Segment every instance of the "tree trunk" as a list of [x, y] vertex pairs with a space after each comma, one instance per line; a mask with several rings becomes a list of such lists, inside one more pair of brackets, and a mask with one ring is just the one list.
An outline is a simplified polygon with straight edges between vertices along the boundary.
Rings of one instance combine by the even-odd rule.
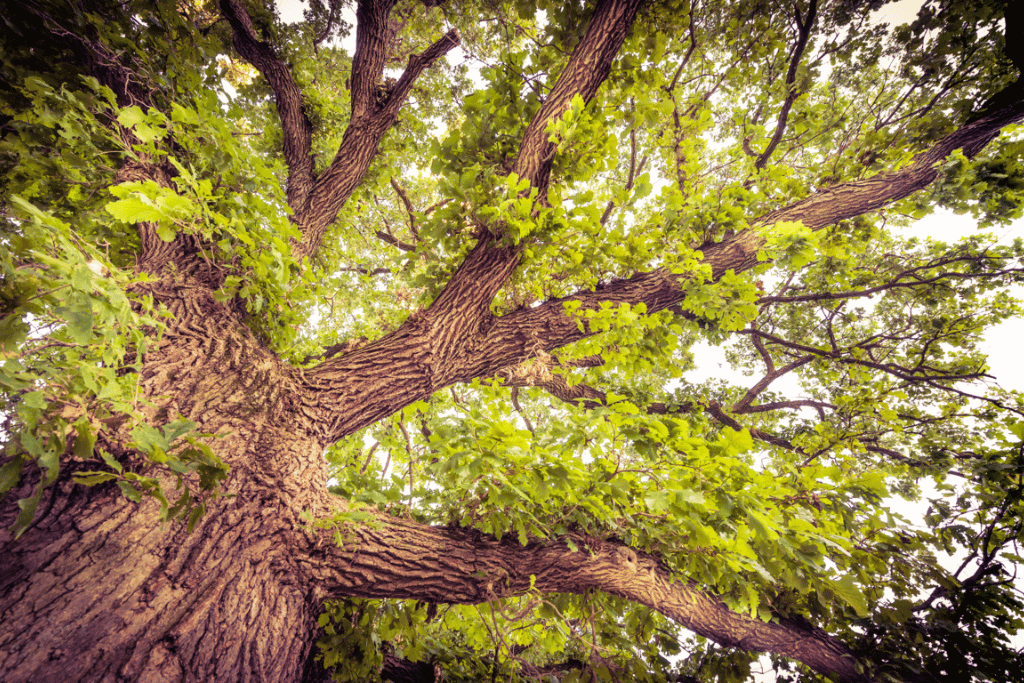
[[307, 556], [311, 538], [298, 515], [305, 509], [321, 515], [329, 506], [321, 444], [295, 429], [281, 427], [282, 406], [288, 401], [289, 374], [225, 308], [209, 299], [209, 292], [164, 282], [154, 288], [175, 315], [171, 328], [146, 359], [139, 380], [141, 391], [155, 405], [147, 410], [157, 425], [183, 415], [197, 421], [201, 432], [216, 433], [209, 445], [232, 467], [224, 490], [236, 495], [215, 500], [191, 534], [180, 521], [161, 526], [157, 501], [129, 502], [113, 482], [89, 489], [74, 485], [68, 472], [41, 503], [37, 522], [17, 541], [7, 531], [18, 511], [14, 494], [6, 496], [0, 511], [2, 571], [0, 581], [0, 667], [5, 681], [162, 681], [298, 681], [312, 641], [320, 604], [309, 591]]

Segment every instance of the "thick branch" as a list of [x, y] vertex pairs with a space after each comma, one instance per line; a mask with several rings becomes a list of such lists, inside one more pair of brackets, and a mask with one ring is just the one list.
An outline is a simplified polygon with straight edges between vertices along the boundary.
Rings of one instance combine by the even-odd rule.
[[259, 40], [250, 17], [244, 7], [235, 0], [220, 0], [221, 10], [229, 22], [234, 33], [234, 45], [238, 52], [264, 76], [274, 93], [276, 106], [283, 130], [283, 153], [289, 170], [287, 184], [287, 199], [294, 212], [301, 206], [313, 185], [314, 179], [314, 168], [311, 150], [312, 126], [303, 108], [301, 93], [287, 66], [277, 59], [270, 45]]
[[[706, 245], [703, 250], [704, 262], [711, 266], [713, 280], [730, 270], [741, 272], [758, 264], [757, 253], [766, 244], [761, 234], [778, 222], [799, 221], [812, 230], [819, 230], [844, 220], [873, 211], [926, 187], [939, 175], [936, 165], [957, 149], [972, 158], [1007, 125], [1024, 119], [1024, 91], [1014, 84], [1017, 95], [1013, 102], [960, 128], [914, 158], [913, 162], [898, 171], [886, 172], [871, 178], [841, 184], [766, 215], [754, 222], [755, 228], [742, 231], [725, 241]], [[585, 291], [532, 308], [516, 311], [497, 320], [488, 337], [488, 366], [485, 370], [482, 362], [474, 362], [466, 371], [473, 373], [463, 379], [493, 374], [501, 368], [521, 362], [539, 350], [550, 351], [593, 334], [585, 325], [581, 331], [578, 317], [566, 315], [563, 306], [566, 301], [580, 301], [582, 310], [598, 309], [601, 302], [636, 304], [644, 302], [651, 313], [679, 304], [685, 297], [684, 284], [686, 276], [676, 276], [663, 268], [606, 284], [600, 291]], [[531, 339], [530, 348], [514, 342], [524, 337]]]
[[856, 661], [841, 642], [810, 626], [785, 619], [770, 624], [732, 611], [721, 601], [688, 582], [674, 579], [661, 560], [615, 542], [589, 543], [581, 537], [573, 540], [586, 551], [573, 552], [562, 540], [532, 540], [524, 547], [507, 536], [502, 542], [468, 529], [437, 528], [381, 516], [374, 524], [347, 527], [344, 547], [337, 548], [326, 531], [314, 553], [324, 559], [310, 570], [324, 597], [402, 598], [449, 604], [477, 604], [524, 594], [534, 587], [542, 592], [579, 594], [595, 589], [652, 607], [690, 630], [723, 645], [756, 652], [770, 652], [796, 659], [822, 674], [853, 683], [868, 680], [856, 671]]
[[314, 185], [303, 208], [295, 218], [304, 236], [298, 250], [300, 258], [316, 253], [326, 229], [335, 219], [339, 211], [364, 178], [386, 132], [396, 121], [401, 106], [407, 98], [415, 81], [421, 74], [460, 42], [459, 34], [454, 28], [419, 55], [411, 55], [404, 73], [389, 94], [376, 98], [376, 82], [381, 76], [388, 43], [385, 8], [390, 9], [391, 3], [360, 2], [356, 56], [353, 67], [352, 88], [353, 115], [332, 163]]
[[540, 189], [540, 196], [544, 196], [557, 144], [549, 141], [547, 130], [549, 123], [571, 108], [571, 101], [577, 93], [585, 102], [590, 102], [610, 72], [612, 61], [618, 52], [631, 26], [640, 2], [636, 0], [606, 0], [599, 3], [584, 36], [576, 48], [554, 87], [525, 132], [512, 171], [520, 177], [529, 179], [532, 186]]
[[[611, 282], [598, 291], [587, 291], [498, 317], [490, 313], [490, 303], [518, 265], [518, 249], [481, 240], [429, 309], [410, 318], [398, 330], [345, 357], [327, 361], [303, 375], [310, 391], [299, 410], [309, 415], [324, 443], [333, 442], [451, 384], [491, 376], [506, 368], [594, 334], [579, 316], [565, 314], [565, 301], [579, 301], [581, 310], [599, 310], [601, 302], [636, 304], [643, 302], [651, 313], [677, 306], [684, 300], [687, 276], [660, 269]], [[972, 158], [1006, 126], [1024, 118], [1023, 88], [1015, 84], [1008, 89], [1007, 102], [950, 134], [900, 169], [863, 180], [844, 183], [754, 220], [755, 229], [747, 229], [722, 242], [707, 245], [702, 252], [715, 280], [731, 269], [738, 273], [758, 264], [757, 253], [766, 242], [761, 234], [780, 221], [801, 221], [811, 230], [820, 230], [839, 221], [869, 212], [926, 187], [939, 175], [935, 166], [958, 148]], [[358, 413], [345, 409], [353, 404], [365, 407]]]
[[394, 4], [394, 0], [359, 0], [356, 12], [356, 45], [352, 63], [351, 84], [351, 119], [355, 120], [367, 115], [375, 108], [375, 90], [382, 73], [395, 32], [389, 26], [388, 17]]
[[[620, 48], [635, 16], [640, 0], [604, 0], [599, 3], [583, 37], [574, 50], [551, 92], [525, 132], [512, 171], [522, 178], [528, 179], [532, 186], [540, 189], [540, 197], [545, 197], [551, 164], [558, 146], [548, 140], [547, 126], [570, 108], [572, 99], [577, 93], [586, 103], [591, 100], [610, 71], [612, 61]], [[519, 264], [520, 250], [489, 243], [488, 236], [482, 236], [480, 241], [456, 272], [426, 313], [433, 320], [444, 318], [462, 320], [466, 314], [478, 316], [467, 327], [482, 329], [491, 323], [490, 304]], [[481, 271], [480, 262], [489, 263], [490, 271]], [[474, 341], [463, 338], [462, 343]]]
[[[317, 422], [326, 441], [333, 441], [439, 389], [466, 378], [465, 359], [473, 357], [492, 324], [491, 302], [519, 264], [520, 249], [493, 242], [484, 234], [428, 309], [410, 318], [398, 331], [354, 354], [322, 364], [308, 375], [318, 406], [309, 410], [328, 413]], [[546, 125], [569, 108], [574, 94], [590, 101], [604, 80], [634, 18], [640, 0], [605, 0], [598, 5], [590, 25], [548, 98], [525, 133], [513, 170], [536, 186], [546, 184], [556, 145], [547, 141]], [[397, 115], [398, 100], [407, 92], [426, 58], [411, 58], [410, 65], [379, 113], [350, 124], [331, 169], [322, 177], [311, 195], [310, 211], [299, 219], [304, 231], [304, 250], [315, 250], [327, 224], [364, 175], [374, 150], [366, 146], [365, 137], [376, 134], [379, 118], [390, 111]], [[337, 412], [333, 407], [356, 404], [367, 406], [358, 416], [348, 411]], [[449, 47], [439, 43], [426, 52], [433, 60]], [[502, 363], [479, 375], [490, 376], [509, 363]], [[372, 379], [364, 384], [355, 378]]]

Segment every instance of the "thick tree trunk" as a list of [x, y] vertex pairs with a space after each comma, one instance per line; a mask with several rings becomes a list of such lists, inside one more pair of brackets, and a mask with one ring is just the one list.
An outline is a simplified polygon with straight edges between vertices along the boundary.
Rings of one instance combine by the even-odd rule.
[[5, 568], [0, 585], [0, 615], [6, 627], [0, 645], [0, 667], [6, 681], [118, 681], [297, 680], [315, 624], [316, 608], [291, 575], [294, 561], [287, 552], [294, 533], [273, 522], [280, 512], [274, 499], [250, 500], [241, 497], [211, 513], [190, 536], [180, 524], [161, 529], [152, 503], [138, 507], [121, 497], [117, 489], [89, 497], [66, 486], [55, 494], [55, 514], [44, 520], [21, 541], [4, 546]]
[[289, 372], [202, 290], [164, 283], [155, 288], [176, 315], [172, 327], [154, 352], [147, 355], [139, 385], [155, 406], [149, 412], [158, 425], [182, 414], [197, 421], [202, 431], [219, 434], [209, 444], [232, 467], [225, 489], [236, 496], [217, 499], [189, 535], [181, 522], [161, 526], [157, 502], [131, 503], [113, 483], [89, 489], [74, 485], [67, 474], [41, 504], [38, 522], [16, 541], [7, 531], [17, 512], [16, 496], [7, 496], [0, 511], [0, 567], [0, 670], [4, 681], [298, 681], [313, 637], [319, 604], [310, 592], [306, 559], [311, 540], [298, 516], [304, 510], [323, 515], [328, 504], [321, 444], [297, 431], [277, 424], [288, 398]]

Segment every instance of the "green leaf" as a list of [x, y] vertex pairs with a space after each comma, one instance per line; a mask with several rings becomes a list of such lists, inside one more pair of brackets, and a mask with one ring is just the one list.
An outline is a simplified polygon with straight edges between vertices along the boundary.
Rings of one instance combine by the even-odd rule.
[[868, 616], [868, 612], [867, 601], [863, 592], [850, 575], [845, 575], [840, 580], [829, 582], [839, 596], [854, 609], [858, 617], [862, 618]]
[[130, 128], [136, 126], [144, 121], [146, 117], [139, 106], [132, 105], [121, 109], [117, 116], [118, 122], [123, 126]]
[[114, 218], [129, 223], [152, 222], [159, 221], [163, 216], [161, 212], [138, 196], [133, 196], [106, 204], [105, 208]]
[[194, 529], [198, 521], [205, 512], [206, 508], [204, 503], [200, 503], [193, 508], [190, 513], [187, 525], [187, 530], [190, 534]]
[[142, 497], [142, 493], [133, 485], [127, 481], [123, 480], [118, 480], [117, 483], [125, 497], [132, 501], [137, 503], [141, 501]]
[[107, 472], [82, 472], [74, 474], [74, 479], [76, 483], [86, 486], [93, 486], [117, 479], [117, 475]]
[[0, 495], [4, 494], [13, 488], [20, 480], [21, 473], [23, 468], [23, 460], [19, 457], [15, 457], [0, 467]]
[[83, 417], [74, 423], [75, 433], [75, 438], [73, 448], [73, 452], [76, 458], [84, 460], [88, 459], [92, 457], [96, 439], [96, 435], [93, 431], [92, 426], [87, 417]]

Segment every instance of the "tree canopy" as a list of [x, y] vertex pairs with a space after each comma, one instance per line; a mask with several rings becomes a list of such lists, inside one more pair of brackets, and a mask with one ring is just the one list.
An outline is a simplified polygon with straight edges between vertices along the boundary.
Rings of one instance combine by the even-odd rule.
[[[103, 557], [105, 545], [70, 546], [44, 536], [61, 524], [86, 535], [102, 506], [133, 511], [140, 548], [215, 544], [218, 525], [243, 518], [252, 538], [289, 539], [273, 574], [314, 603], [299, 651], [341, 680], [745, 681], [767, 665], [781, 681], [1020, 681], [1024, 658], [1012, 638], [1024, 625], [1024, 598], [1015, 584], [1024, 536], [1024, 396], [999, 385], [978, 345], [989, 328], [1022, 312], [1012, 290], [1024, 280], [1024, 240], [997, 241], [990, 233], [1024, 214], [1024, 9], [1012, 2], [926, 1], [909, 24], [881, 22], [881, 0], [699, 1], [310, 0], [301, 22], [284, 23], [273, 5], [254, 1], [18, 0], [5, 10], [0, 38], [0, 222], [1, 543], [5, 555], [34, 542], [55, 563]], [[980, 232], [951, 245], [902, 230], [939, 209], [970, 215]], [[20, 631], [0, 612], [0, 670], [31, 665], [1, 651], [60, 630], [45, 618]], [[722, 347], [736, 372], [698, 383], [686, 377], [704, 346]], [[126, 655], [112, 664], [127, 679], [150, 669]], [[81, 671], [115, 656], [82, 644]], [[31, 577], [50, 565], [22, 558], [10, 577]], [[139, 629], [157, 641], [178, 626], [154, 619]], [[13, 578], [0, 592], [13, 615], [21, 598]], [[918, 505], [922, 519], [899, 513], [902, 500]], [[150, 577], [138, 591], [174, 591]], [[258, 640], [262, 616], [245, 635]]]

